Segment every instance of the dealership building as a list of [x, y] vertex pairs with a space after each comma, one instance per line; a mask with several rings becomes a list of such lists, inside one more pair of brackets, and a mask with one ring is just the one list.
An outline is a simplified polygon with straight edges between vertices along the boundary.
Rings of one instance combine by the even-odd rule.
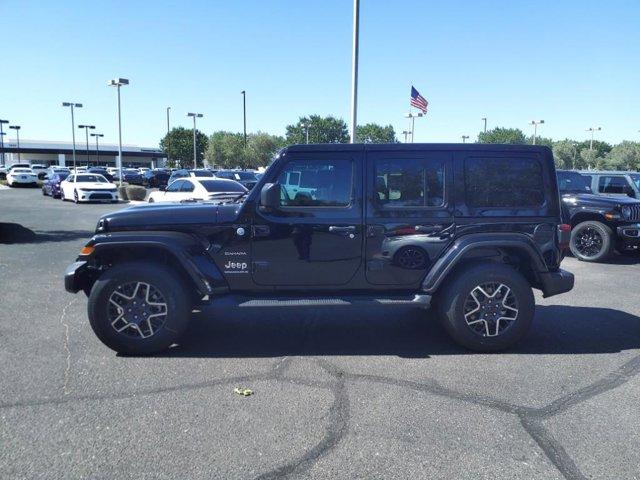
[[[33, 140], [20, 140], [19, 144], [15, 141], [4, 141], [4, 149], [0, 148], [0, 163], [2, 163], [2, 152], [4, 152], [4, 161], [6, 165], [18, 163], [42, 164], [48, 166], [55, 165], [73, 167], [73, 145], [69, 142]], [[76, 143], [76, 165], [81, 166], [116, 166], [118, 154], [118, 145], [110, 144], [100, 144], [97, 149], [95, 143], [89, 145], [88, 152], [83, 143]], [[122, 145], [123, 167], [144, 167], [155, 168], [165, 166], [166, 156], [163, 151], [158, 148], [149, 148], [132, 145]]]

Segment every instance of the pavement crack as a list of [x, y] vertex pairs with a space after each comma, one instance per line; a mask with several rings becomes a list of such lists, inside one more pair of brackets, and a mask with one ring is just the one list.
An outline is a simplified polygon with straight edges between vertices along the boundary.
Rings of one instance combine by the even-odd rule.
[[548, 418], [563, 412], [580, 403], [618, 387], [626, 383], [640, 372], [640, 356], [637, 356], [624, 364], [620, 367], [599, 380], [593, 383], [566, 395], [554, 401], [548, 405], [535, 411], [535, 415], [544, 418]]
[[64, 327], [64, 331], [63, 346], [66, 356], [66, 363], [65, 367], [64, 376], [63, 391], [64, 395], [70, 395], [70, 390], [69, 385], [71, 373], [71, 352], [69, 344], [69, 325], [66, 321], [66, 314], [68, 309], [71, 305], [75, 303], [77, 297], [73, 297], [65, 306], [62, 311], [60, 319], [60, 324]]
[[567, 480], [586, 480], [586, 476], [581, 471], [562, 445], [554, 439], [539, 419], [533, 418], [527, 415], [519, 415], [520, 421], [524, 429], [534, 440], [542, 450], [546, 456]]
[[345, 375], [341, 372], [335, 372], [336, 380], [329, 389], [334, 394], [334, 401], [329, 410], [329, 424], [325, 433], [321, 441], [298, 458], [282, 466], [260, 475], [255, 479], [262, 480], [277, 479], [286, 478], [295, 475], [297, 476], [309, 470], [315, 464], [317, 460], [331, 452], [342, 440], [346, 436], [349, 427], [350, 411], [349, 399], [346, 391], [345, 380]]

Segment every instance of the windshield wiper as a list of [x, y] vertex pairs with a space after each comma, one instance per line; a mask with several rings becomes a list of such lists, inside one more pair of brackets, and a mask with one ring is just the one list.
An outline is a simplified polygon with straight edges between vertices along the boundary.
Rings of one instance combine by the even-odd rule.
[[222, 203], [225, 203], [223, 204], [230, 203], [235, 203], [244, 197], [249, 194], [249, 191], [245, 192], [244, 192], [232, 199], [228, 201]]

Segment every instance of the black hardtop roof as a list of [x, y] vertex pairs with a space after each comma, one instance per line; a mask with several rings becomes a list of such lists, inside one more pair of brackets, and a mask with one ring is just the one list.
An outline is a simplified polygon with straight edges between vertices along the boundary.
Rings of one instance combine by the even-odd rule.
[[551, 149], [546, 146], [514, 144], [491, 144], [469, 143], [405, 143], [383, 144], [339, 144], [296, 144], [284, 148], [282, 152], [307, 152], [330, 151], [410, 151], [433, 150], [477, 151], [530, 152], [538, 152], [544, 154], [551, 154]]

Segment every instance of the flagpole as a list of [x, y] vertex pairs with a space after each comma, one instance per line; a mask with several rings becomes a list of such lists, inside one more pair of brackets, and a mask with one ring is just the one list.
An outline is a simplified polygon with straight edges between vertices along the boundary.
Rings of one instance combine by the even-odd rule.
[[359, 35], [359, 0], [354, 0], [353, 7], [353, 36], [352, 71], [352, 89], [351, 108], [350, 143], [356, 143], [357, 113], [357, 98], [358, 76]]

